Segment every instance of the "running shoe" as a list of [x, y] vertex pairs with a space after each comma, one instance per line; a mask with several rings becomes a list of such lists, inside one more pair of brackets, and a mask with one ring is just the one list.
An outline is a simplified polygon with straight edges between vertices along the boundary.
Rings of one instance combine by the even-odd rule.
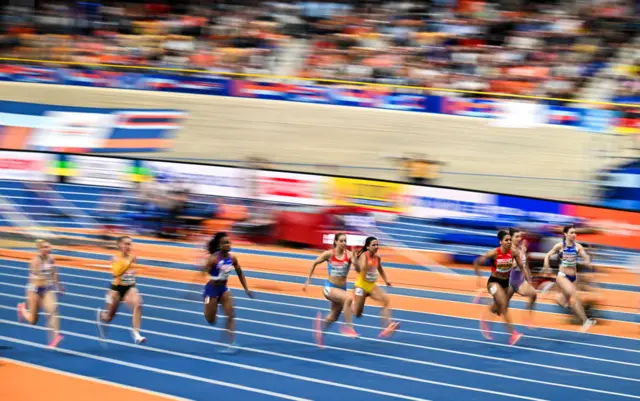
[[488, 340], [493, 340], [493, 336], [492, 336], [489, 324], [483, 319], [480, 319], [480, 322], [479, 322], [481, 333], [484, 338]]
[[513, 346], [514, 345], [516, 345], [523, 336], [523, 334], [516, 331], [514, 331], [510, 337], [508, 343]]
[[343, 326], [340, 327], [341, 334], [348, 337], [352, 338], [356, 338], [360, 337], [359, 333], [356, 332], [353, 327], [343, 325]]
[[392, 322], [388, 324], [386, 328], [382, 330], [378, 337], [391, 337], [393, 333], [397, 330], [400, 324], [397, 322]]
[[587, 319], [582, 326], [580, 330], [582, 332], [587, 332], [590, 328], [596, 324], [596, 321], [592, 319]]
[[223, 348], [219, 350], [219, 353], [224, 354], [232, 355], [233, 354], [237, 354], [240, 350], [239, 346], [238, 346], [237, 342], [234, 341], [234, 342], [227, 345], [223, 347]]
[[131, 334], [133, 338], [136, 345], [140, 345], [145, 343], [146, 341], [146, 337], [140, 335], [140, 333], [134, 330], [131, 330]]
[[49, 348], [56, 348], [59, 344], [64, 338], [60, 333], [56, 334], [55, 335], [48, 345]]

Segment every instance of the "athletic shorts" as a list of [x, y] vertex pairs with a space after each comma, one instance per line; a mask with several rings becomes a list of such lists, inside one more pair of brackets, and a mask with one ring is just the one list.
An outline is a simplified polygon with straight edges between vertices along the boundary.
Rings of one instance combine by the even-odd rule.
[[111, 288], [112, 291], [117, 291], [119, 295], [121, 300], [123, 300], [128, 292], [131, 288], [135, 287], [135, 284], [131, 285], [112, 285]]
[[560, 277], [566, 277], [569, 281], [573, 283], [576, 281], [577, 277], [577, 275], [568, 275], [563, 272], [559, 272], [557, 276]]
[[332, 288], [337, 288], [346, 291], [346, 285], [345, 285], [341, 287], [337, 286], [331, 282], [327, 280], [326, 279], [323, 289], [323, 293], [325, 297], [325, 298], [330, 299], [328, 298]]
[[31, 292], [36, 292], [39, 297], [43, 297], [47, 292], [54, 289], [54, 287], [52, 286], [39, 286], [37, 287], [33, 285], [29, 285], [28, 287], [28, 291]]
[[205, 286], [203, 292], [203, 297], [206, 301], [207, 298], [213, 299], [211, 298], [218, 298], [220, 297], [229, 290], [225, 281], [224, 284], [216, 284], [210, 281]]
[[494, 276], [490, 276], [487, 282], [487, 288], [491, 294], [491, 292], [490, 287], [491, 283], [496, 283], [501, 287], [506, 290], [509, 286], [509, 278], [499, 278]]

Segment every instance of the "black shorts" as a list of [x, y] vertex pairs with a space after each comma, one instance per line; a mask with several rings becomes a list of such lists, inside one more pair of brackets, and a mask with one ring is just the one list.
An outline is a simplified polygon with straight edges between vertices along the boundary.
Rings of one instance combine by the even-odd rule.
[[491, 275], [487, 282], [487, 288], [490, 292], [490, 288], [489, 288], [491, 283], [496, 283], [501, 286], [504, 290], [508, 289], [509, 285], [510, 282], [508, 277], [506, 278], [499, 278]]
[[123, 300], [128, 291], [132, 288], [135, 287], [135, 284], [131, 285], [116, 285], [112, 284], [111, 286], [111, 290], [113, 291], [117, 291], [120, 295], [120, 299]]

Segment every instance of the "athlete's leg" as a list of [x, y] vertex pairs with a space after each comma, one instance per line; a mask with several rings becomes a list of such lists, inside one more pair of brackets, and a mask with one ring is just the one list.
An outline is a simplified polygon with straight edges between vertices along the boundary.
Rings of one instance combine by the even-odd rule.
[[133, 287], [125, 294], [124, 301], [131, 310], [133, 315], [132, 320], [132, 335], [135, 341], [139, 344], [145, 342], [146, 340], [140, 333], [142, 315], [143, 301], [141, 295], [136, 287]]
[[60, 342], [63, 338], [60, 334], [60, 321], [58, 313], [58, 306], [56, 293], [53, 291], [47, 291], [44, 295], [42, 303], [44, 309], [49, 315], [48, 321], [48, 325], [51, 330], [49, 338], [49, 346], [56, 347]]
[[380, 287], [376, 286], [372, 291], [370, 295], [372, 299], [382, 304], [382, 309], [380, 314], [383, 330], [380, 334], [380, 336], [385, 337], [390, 335], [398, 328], [398, 323], [391, 320], [390, 299], [386, 292]]

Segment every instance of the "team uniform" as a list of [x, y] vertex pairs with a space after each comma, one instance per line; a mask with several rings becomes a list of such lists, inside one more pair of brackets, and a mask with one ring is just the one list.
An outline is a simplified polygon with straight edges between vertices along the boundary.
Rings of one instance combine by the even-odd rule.
[[492, 274], [496, 273], [503, 274], [510, 274], [513, 268], [514, 263], [515, 263], [511, 248], [504, 253], [499, 246], [496, 250], [496, 255], [493, 261], [492, 268], [491, 266], [492, 273], [487, 282], [487, 288], [491, 294], [490, 283], [496, 283], [505, 290], [507, 290], [510, 284], [510, 277], [497, 277]]
[[[46, 261], [42, 261], [41, 267], [37, 272], [31, 271], [29, 276], [31, 282], [28, 286], [28, 291], [37, 293], [39, 297], [43, 297], [47, 292], [55, 290], [54, 280], [55, 266], [53, 258], [49, 256]], [[44, 282], [44, 285], [35, 285], [39, 282]]]
[[558, 277], [562, 277], [563, 276], [573, 283], [577, 280], [577, 276], [575, 273], [571, 275], [566, 274], [561, 270], [564, 268], [569, 268], [573, 269], [577, 271], [578, 252], [576, 244], [572, 246], [567, 246], [565, 240], [563, 240], [563, 245], [562, 249], [559, 253], [560, 264], [559, 268]]
[[121, 300], [124, 300], [126, 295], [136, 284], [136, 273], [131, 262], [132, 255], [128, 258], [121, 256], [112, 263], [112, 270], [114, 278], [111, 286], [111, 290], [118, 292]]
[[377, 286], [376, 282], [379, 275], [378, 269], [380, 264], [379, 259], [375, 254], [373, 258], [366, 252], [367, 263], [367, 267], [361, 270], [357, 278], [355, 285], [355, 294], [359, 296], [364, 295], [369, 296]]
[[203, 298], [206, 300], [212, 298], [218, 298], [228, 291], [227, 281], [230, 274], [234, 269], [233, 260], [230, 254], [226, 257], [221, 259], [218, 255], [218, 260], [211, 267], [209, 271], [209, 280], [205, 286], [203, 293]]
[[350, 269], [350, 260], [346, 251], [345, 250], [344, 254], [341, 260], [336, 257], [335, 250], [333, 250], [331, 258], [328, 262], [328, 276], [332, 277], [345, 279], [345, 284], [342, 286], [338, 286], [333, 283], [328, 279], [326, 280], [324, 285], [323, 292], [324, 296], [328, 299], [331, 292], [332, 288], [337, 288], [346, 291], [347, 288], [346, 283], [346, 277], [348, 276]]

